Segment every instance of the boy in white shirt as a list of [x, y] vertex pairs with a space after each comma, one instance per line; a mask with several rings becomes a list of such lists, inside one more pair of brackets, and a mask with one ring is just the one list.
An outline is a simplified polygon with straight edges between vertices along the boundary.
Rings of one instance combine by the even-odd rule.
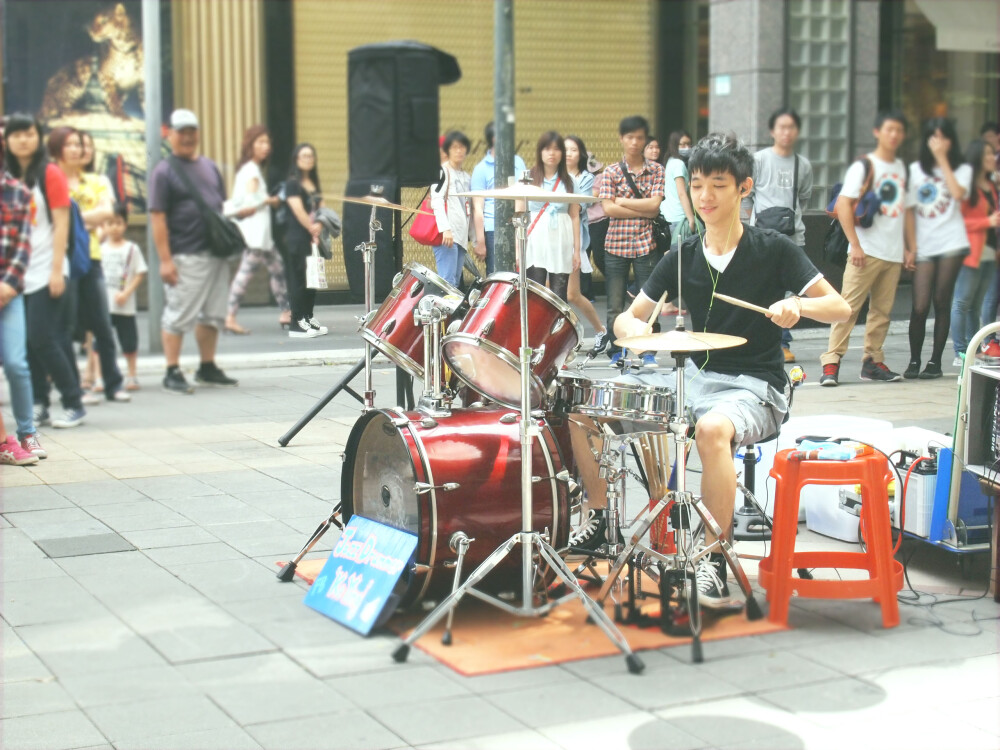
[[[847, 322], [832, 324], [827, 351], [820, 357], [823, 368], [820, 386], [838, 386], [840, 362], [847, 350], [850, 336], [864, 302], [870, 297], [869, 311], [865, 330], [864, 353], [860, 376], [862, 380], [892, 382], [901, 380], [901, 375], [890, 370], [884, 363], [883, 345], [889, 328], [890, 316], [904, 259], [904, 220], [906, 205], [906, 166], [896, 155], [905, 137], [907, 122], [900, 111], [880, 112], [874, 123], [875, 150], [849, 166], [836, 205], [836, 214], [850, 245], [841, 294], [851, 307], [851, 315]], [[855, 209], [865, 187], [869, 168], [866, 161], [871, 165], [870, 189], [879, 199], [879, 210], [868, 229], [855, 224]]]
[[116, 204], [113, 216], [106, 222], [105, 239], [101, 246], [102, 262], [108, 293], [108, 302], [112, 324], [128, 366], [128, 374], [125, 385], [127, 390], [139, 390], [136, 374], [138, 339], [135, 292], [146, 276], [148, 268], [141, 249], [133, 242], [125, 239], [127, 224], [127, 207], [123, 204]]

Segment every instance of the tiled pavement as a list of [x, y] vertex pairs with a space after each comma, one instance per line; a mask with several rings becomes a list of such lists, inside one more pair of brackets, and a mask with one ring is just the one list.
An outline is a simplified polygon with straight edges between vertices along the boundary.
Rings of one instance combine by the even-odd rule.
[[[35, 468], [0, 467], [0, 554], [2, 558], [2, 675], [0, 748], [573, 748], [1000, 748], [1000, 606], [976, 596], [986, 585], [985, 559], [976, 558], [970, 580], [962, 579], [954, 556], [923, 544], [907, 541], [910, 579], [926, 601], [961, 598], [932, 607], [903, 606], [901, 626], [883, 631], [878, 610], [871, 602], [796, 601], [790, 631], [705, 644], [705, 663], [693, 666], [687, 647], [643, 653], [647, 672], [636, 678], [618, 657], [464, 679], [416, 649], [405, 666], [391, 662], [392, 637], [362, 639], [302, 605], [303, 584], [276, 582], [274, 562], [291, 556], [339, 498], [340, 453], [359, 408], [341, 395], [284, 450], [275, 440], [348, 369], [342, 365], [266, 366], [277, 362], [245, 356], [247, 342], [226, 337], [220, 357], [242, 381], [239, 388], [172, 397], [155, 389], [155, 359], [144, 366], [146, 389], [130, 405], [102, 404], [82, 429], [41, 433], [51, 457]], [[951, 432], [955, 407], [955, 379], [883, 385], [857, 383], [858, 352], [849, 353], [840, 389], [819, 389], [817, 356], [825, 341], [806, 331], [794, 345], [810, 377], [796, 395], [795, 414], [859, 414]], [[262, 313], [253, 346], [282, 343]], [[889, 363], [902, 368], [906, 341], [897, 333], [889, 337]], [[395, 393], [391, 372], [376, 371], [378, 393]], [[804, 529], [799, 544], [830, 544]], [[341, 334], [349, 329], [346, 310], [337, 317]]]

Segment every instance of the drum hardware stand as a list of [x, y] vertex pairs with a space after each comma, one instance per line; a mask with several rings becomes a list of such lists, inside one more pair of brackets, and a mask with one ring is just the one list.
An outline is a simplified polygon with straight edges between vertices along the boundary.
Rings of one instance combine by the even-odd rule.
[[[547, 534], [533, 531], [532, 488], [532, 457], [533, 441], [540, 436], [540, 430], [531, 413], [529, 373], [533, 351], [528, 344], [528, 293], [526, 269], [526, 230], [530, 220], [530, 211], [515, 211], [512, 221], [516, 231], [516, 247], [519, 264], [520, 325], [521, 331], [520, 366], [521, 405], [520, 409], [522, 530], [511, 537], [486, 558], [470, 575], [466, 581], [451, 592], [411, 633], [393, 652], [394, 661], [406, 661], [411, 644], [433, 627], [440, 619], [453, 611], [466, 593], [514, 615], [525, 616], [543, 616], [561, 603], [575, 596], [580, 600], [592, 619], [604, 633], [626, 656], [627, 667], [631, 673], [640, 673], [644, 665], [604, 610], [586, 594], [563, 560], [551, 545]], [[519, 545], [521, 549], [521, 605], [515, 606], [476, 589], [476, 585]], [[532, 577], [537, 566], [536, 555], [570, 588], [572, 594], [537, 605]]]
[[743, 460], [744, 470], [743, 475], [746, 485], [738, 482], [737, 487], [744, 496], [743, 504], [735, 510], [733, 525], [733, 539], [740, 541], [766, 541], [772, 538], [772, 523], [755, 497], [756, 483], [755, 479], [757, 458], [755, 444], [749, 444], [743, 448], [744, 452]]
[[432, 295], [421, 299], [414, 313], [414, 323], [423, 326], [424, 358], [424, 389], [418, 403], [418, 409], [432, 417], [441, 417], [450, 415], [450, 393], [446, 393], [444, 389], [441, 355], [441, 337], [443, 324], [461, 303], [461, 299], [453, 300]]
[[[278, 439], [279, 446], [285, 447], [303, 427], [307, 424], [342, 390], [346, 391], [364, 405], [362, 410], [366, 412], [374, 408], [374, 394], [371, 363], [374, 355], [370, 344], [366, 339], [364, 357], [355, 364], [346, 376], [331, 389], [290, 429]], [[355, 247], [355, 251], [363, 252], [365, 293], [365, 319], [371, 314], [374, 294], [374, 280], [372, 272], [373, 255], [377, 248], [375, 234], [382, 229], [381, 223], [376, 217], [377, 206], [372, 205], [369, 225], [369, 240]], [[365, 371], [365, 389], [362, 397], [347, 385], [362, 369]], [[379, 185], [370, 185], [370, 196], [381, 196], [384, 188]]]
[[[474, 539], [469, 537], [462, 530], [453, 534], [449, 541], [449, 548], [458, 555], [455, 562], [448, 562], [444, 563], [446, 567], [454, 566], [455, 570], [452, 593], [458, 588], [461, 582], [461, 574], [465, 555]], [[448, 612], [448, 616], [444, 633], [441, 640], [442, 644], [448, 646], [452, 645], [452, 629], [454, 614], [454, 608]]]

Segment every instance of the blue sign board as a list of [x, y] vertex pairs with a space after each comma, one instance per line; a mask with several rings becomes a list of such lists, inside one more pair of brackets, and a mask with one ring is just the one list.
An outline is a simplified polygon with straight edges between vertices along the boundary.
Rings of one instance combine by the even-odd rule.
[[342, 535], [323, 568], [305, 597], [305, 604], [363, 635], [369, 634], [388, 602], [397, 582], [410, 563], [419, 540], [414, 534], [381, 524], [355, 514], [343, 531]]

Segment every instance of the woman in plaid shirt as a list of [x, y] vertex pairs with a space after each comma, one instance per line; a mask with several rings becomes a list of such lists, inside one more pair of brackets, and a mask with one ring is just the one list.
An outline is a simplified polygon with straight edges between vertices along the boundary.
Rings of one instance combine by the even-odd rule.
[[30, 453], [44, 458], [45, 453], [37, 439], [33, 418], [33, 399], [29, 368], [27, 362], [26, 331], [23, 295], [24, 276], [30, 257], [29, 235], [32, 205], [30, 193], [4, 169], [0, 171], [0, 351], [10, 391], [11, 406], [17, 425], [17, 437], [2, 435], [4, 441], [0, 445], [0, 463], [16, 464], [33, 463], [25, 454]]

